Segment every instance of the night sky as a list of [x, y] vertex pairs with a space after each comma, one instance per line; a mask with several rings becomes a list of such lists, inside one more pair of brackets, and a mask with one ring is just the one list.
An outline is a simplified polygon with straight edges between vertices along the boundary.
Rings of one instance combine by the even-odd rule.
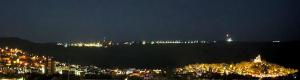
[[0, 37], [17, 37], [37, 42], [50, 42], [76, 40], [87, 41], [102, 40], [104, 36], [108, 39], [120, 41], [129, 40], [196, 40], [223, 40], [225, 33], [230, 32], [234, 40], [243, 41], [263, 41], [276, 40], [289, 41], [300, 40], [300, 0], [0, 0]]

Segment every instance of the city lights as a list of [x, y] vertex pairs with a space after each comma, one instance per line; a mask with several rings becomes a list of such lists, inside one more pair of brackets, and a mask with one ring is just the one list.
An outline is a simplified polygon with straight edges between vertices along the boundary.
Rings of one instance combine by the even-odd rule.
[[[7, 47], [4, 48], [0, 48], [1, 52], [0, 53], [0, 63], [6, 65], [0, 65], [3, 67], [0, 67], [0, 73], [31, 73], [35, 72], [40, 73], [44, 73], [46, 71], [50, 72], [50, 71], [55, 67], [48, 64], [47, 63], [53, 64], [51, 62], [51, 60], [50, 57], [44, 57], [46, 56], [40, 57], [36, 55], [32, 55], [19, 49], [15, 48], [15, 49]], [[50, 59], [50, 60], [46, 60], [45, 58], [46, 58]], [[48, 66], [43, 66], [46, 65]]]
[[235, 74], [244, 75], [248, 75], [254, 77], [262, 78], [271, 77], [273, 78], [282, 76], [286, 76], [290, 74], [293, 74], [299, 71], [295, 69], [285, 68], [281, 66], [263, 61], [262, 62], [261, 58], [259, 54], [252, 62], [248, 62], [244, 61], [239, 63], [233, 64], [218, 63], [208, 64], [193, 64], [185, 66], [182, 68], [177, 68], [176, 70], [178, 74], [183, 74], [194, 73], [198, 74], [196, 76], [212, 72], [213, 73], [217, 73], [222, 75]]
[[94, 47], [103, 48], [101, 47], [105, 48], [112, 45], [112, 41], [104, 41], [102, 42], [72, 42], [60, 43], [56, 43], [56, 45], [61, 46], [63, 46], [67, 48], [68, 47]]

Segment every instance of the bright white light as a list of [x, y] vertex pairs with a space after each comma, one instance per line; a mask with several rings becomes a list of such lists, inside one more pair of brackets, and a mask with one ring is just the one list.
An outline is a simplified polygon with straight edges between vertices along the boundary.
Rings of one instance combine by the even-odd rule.
[[151, 40], [151, 44], [154, 44], [156, 42], [152, 41]]
[[233, 38], [229, 38], [225, 41], [230, 42], [234, 41], [231, 39]]
[[213, 43], [216, 43], [216, 41], [213, 41]]
[[142, 44], [145, 45], [146, 43], [146, 41], [142, 41]]
[[279, 43], [281, 41], [271, 41], [274, 43]]
[[65, 44], [64, 47], [68, 47], [68, 44]]

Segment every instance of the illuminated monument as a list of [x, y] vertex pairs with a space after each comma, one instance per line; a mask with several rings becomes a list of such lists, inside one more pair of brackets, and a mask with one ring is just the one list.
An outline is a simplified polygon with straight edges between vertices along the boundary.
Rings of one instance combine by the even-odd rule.
[[261, 63], [262, 62], [261, 57], [259, 54], [253, 61], [255, 63]]

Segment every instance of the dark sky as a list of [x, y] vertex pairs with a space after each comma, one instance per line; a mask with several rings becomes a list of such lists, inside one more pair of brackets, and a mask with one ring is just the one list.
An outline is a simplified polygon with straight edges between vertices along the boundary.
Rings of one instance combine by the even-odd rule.
[[246, 41], [286, 40], [300, 40], [300, 0], [0, 0], [0, 37], [18, 37], [38, 42], [52, 42], [57, 41], [80, 40], [85, 41], [102, 39], [105, 35], [107, 39], [120, 40], [172, 40], [176, 39], [187, 40], [191, 39], [208, 40], [219, 40], [223, 39], [226, 32], [230, 32], [235, 40]]

